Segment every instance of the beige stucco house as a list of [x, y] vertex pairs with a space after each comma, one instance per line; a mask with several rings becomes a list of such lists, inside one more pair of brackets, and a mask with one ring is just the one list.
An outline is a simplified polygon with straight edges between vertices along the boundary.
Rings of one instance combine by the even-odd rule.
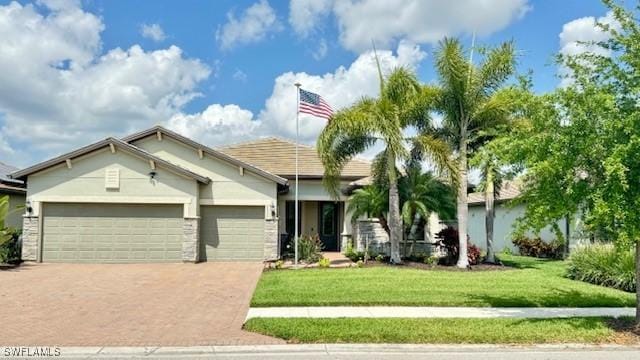
[[[280, 240], [293, 234], [293, 189], [295, 144], [286, 140], [270, 138], [214, 149], [158, 126], [120, 139], [109, 138], [11, 174], [11, 178], [25, 182], [27, 189], [27, 210], [23, 217], [23, 260], [48, 262], [174, 262], [271, 260], [278, 257]], [[351, 220], [345, 206], [346, 195], [334, 200], [321, 185], [323, 169], [314, 148], [299, 145], [300, 170], [299, 174], [300, 222], [302, 234], [319, 234], [326, 251], [340, 251], [342, 240], [351, 237]], [[355, 159], [346, 166], [341, 179], [343, 186], [369, 175], [371, 164]]]

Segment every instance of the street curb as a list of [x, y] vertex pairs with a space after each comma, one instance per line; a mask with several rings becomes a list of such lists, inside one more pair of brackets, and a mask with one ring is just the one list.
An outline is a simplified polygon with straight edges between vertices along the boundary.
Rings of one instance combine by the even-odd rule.
[[547, 344], [533, 345], [457, 344], [440, 344], [436, 345], [426, 344], [290, 344], [286, 345], [258, 345], [218, 346], [168, 347], [60, 347], [61, 357], [107, 358], [119, 356], [140, 357], [168, 357], [182, 355], [191, 355], [260, 354], [333, 354], [356, 353], [438, 353], [443, 352], [452, 353], [485, 353], [489, 351], [515, 352], [526, 351], [552, 352], [563, 351], [631, 351], [640, 352], [640, 344], [634, 345], [600, 344]]

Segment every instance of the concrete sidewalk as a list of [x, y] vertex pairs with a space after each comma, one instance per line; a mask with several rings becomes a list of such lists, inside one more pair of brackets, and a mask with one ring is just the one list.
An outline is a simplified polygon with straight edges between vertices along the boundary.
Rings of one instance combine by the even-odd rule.
[[287, 345], [226, 346], [170, 347], [86, 347], [82, 348], [64, 347], [58, 349], [61, 358], [104, 359], [182, 359], [205, 358], [256, 360], [274, 359], [333, 359], [368, 359], [447, 359], [497, 360], [518, 358], [523, 360], [546, 359], [588, 360], [637, 359], [640, 352], [640, 346], [573, 344], [524, 345], [487, 345], [445, 344], [439, 345], [417, 344], [297, 344]]
[[286, 318], [341, 318], [345, 317], [356, 318], [555, 318], [578, 317], [598, 317], [603, 316], [610, 317], [635, 316], [635, 308], [604, 308], [600, 307], [588, 308], [523, 308], [519, 307], [509, 308], [486, 307], [482, 308], [474, 307], [409, 307], [387, 306], [365, 306], [359, 307], [339, 306], [337, 307], [287, 307], [253, 308], [249, 309], [246, 319], [263, 317]]

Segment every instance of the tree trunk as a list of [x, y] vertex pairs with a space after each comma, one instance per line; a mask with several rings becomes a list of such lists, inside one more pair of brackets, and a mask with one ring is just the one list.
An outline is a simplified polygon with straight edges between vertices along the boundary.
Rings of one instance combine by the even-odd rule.
[[[397, 184], [397, 177], [395, 173], [395, 169], [390, 169], [389, 174], [389, 209], [388, 222], [390, 233], [389, 235], [391, 248], [390, 255], [390, 262], [394, 264], [401, 264], [400, 247], [400, 241], [402, 237], [402, 228], [400, 216], [398, 187]], [[395, 161], [395, 157], [391, 157], [390, 161]], [[390, 162], [390, 164], [394, 164], [394, 162]]]
[[563, 254], [563, 258], [568, 258], [570, 250], [570, 215], [565, 216], [565, 240]]
[[390, 231], [388, 223], [386, 218], [382, 215], [381, 214], [378, 218], [380, 224], [388, 235], [390, 236]]
[[636, 329], [640, 331], [640, 239], [636, 241]]
[[485, 198], [485, 219], [486, 241], [487, 253], [486, 258], [486, 262], [491, 263], [496, 263], [495, 258], [493, 246], [494, 219], [495, 217], [495, 208], [494, 204], [495, 198], [495, 190], [493, 182], [489, 177], [486, 185]]
[[468, 216], [467, 193], [467, 151], [466, 134], [464, 130], [461, 134], [459, 153], [459, 185], [457, 197], [457, 214], [458, 220], [459, 246], [457, 267], [462, 268], [468, 268], [469, 266], [467, 251], [467, 232]]
[[416, 213], [413, 220], [408, 237], [410, 241], [411, 239], [411, 244], [410, 248], [409, 255], [412, 255], [414, 253], [417, 240], [417, 233], [418, 227], [421, 217], [418, 213]]

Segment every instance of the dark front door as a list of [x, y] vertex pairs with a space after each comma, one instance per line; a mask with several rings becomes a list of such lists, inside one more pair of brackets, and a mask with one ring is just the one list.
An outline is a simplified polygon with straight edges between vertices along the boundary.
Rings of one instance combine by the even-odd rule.
[[320, 239], [323, 244], [323, 251], [338, 251], [338, 237], [339, 233], [338, 226], [338, 204], [333, 202], [319, 202], [318, 206], [319, 208], [318, 215], [319, 213], [319, 235]]

